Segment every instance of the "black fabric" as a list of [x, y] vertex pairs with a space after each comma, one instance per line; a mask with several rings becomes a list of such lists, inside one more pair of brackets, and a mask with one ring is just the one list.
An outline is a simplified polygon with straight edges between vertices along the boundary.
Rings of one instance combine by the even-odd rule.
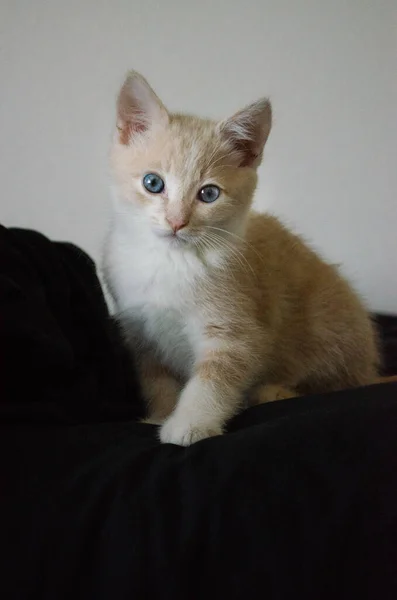
[[234, 420], [227, 435], [201, 442], [187, 449], [158, 443], [155, 427], [136, 422], [143, 408], [132, 365], [109, 318], [92, 261], [72, 245], [52, 243], [38, 233], [0, 229], [0, 340], [1, 364], [0, 440], [1, 472], [0, 519], [0, 595], [3, 600], [39, 599], [58, 600], [76, 598], [102, 600], [161, 598], [218, 598], [397, 599], [397, 383], [323, 396], [290, 400], [250, 409]]
[[397, 375], [397, 317], [390, 315], [375, 315], [375, 319], [374, 319], [378, 329], [383, 358], [382, 363], [382, 374], [386, 376]]
[[144, 413], [132, 361], [120, 342], [120, 336], [115, 324], [111, 321], [92, 260], [72, 244], [51, 242], [38, 232], [14, 229], [8, 230], [0, 225], [0, 400], [2, 413], [19, 422], [37, 420], [64, 423], [139, 417]]

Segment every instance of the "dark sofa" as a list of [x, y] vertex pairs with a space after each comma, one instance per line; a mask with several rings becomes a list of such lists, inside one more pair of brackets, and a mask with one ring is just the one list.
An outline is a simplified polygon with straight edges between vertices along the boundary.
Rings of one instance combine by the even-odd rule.
[[[54, 243], [36, 232], [0, 228], [0, 595], [3, 600], [44, 599], [48, 600], [189, 599], [356, 599], [397, 599], [397, 382], [316, 397], [293, 399], [252, 408], [235, 418], [224, 436], [205, 440], [188, 448], [159, 444], [154, 426], [138, 423], [144, 409], [133, 367], [108, 312], [92, 261], [73, 245]], [[397, 318], [377, 316], [384, 355], [384, 375], [397, 374]]]

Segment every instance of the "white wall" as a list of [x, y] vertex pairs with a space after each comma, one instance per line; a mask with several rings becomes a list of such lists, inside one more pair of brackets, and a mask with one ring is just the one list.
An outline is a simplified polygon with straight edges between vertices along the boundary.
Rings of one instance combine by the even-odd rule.
[[141, 69], [171, 108], [221, 117], [266, 93], [274, 103], [275, 123], [261, 177], [257, 203], [278, 213], [322, 250], [330, 260], [341, 263], [374, 308], [397, 312], [397, 0], [162, 0], [0, 0], [0, 222], [36, 228], [54, 238], [73, 240], [97, 257], [107, 218], [107, 148], [112, 127], [115, 94], [127, 68]]

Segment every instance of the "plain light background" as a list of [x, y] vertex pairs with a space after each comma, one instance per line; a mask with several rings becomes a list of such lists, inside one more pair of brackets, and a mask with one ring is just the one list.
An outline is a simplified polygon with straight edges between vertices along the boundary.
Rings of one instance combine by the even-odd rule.
[[275, 212], [309, 240], [332, 262], [341, 263], [372, 309], [397, 312], [397, 0], [140, 0], [0, 0], [0, 220], [3, 224], [35, 228], [53, 238], [73, 240], [97, 258], [108, 219], [108, 186], [107, 153], [114, 120], [114, 103], [119, 85], [129, 67], [142, 71], [169, 108], [221, 118], [263, 95], [269, 95], [274, 105], [274, 128], [269, 141], [257, 196], [257, 207]]

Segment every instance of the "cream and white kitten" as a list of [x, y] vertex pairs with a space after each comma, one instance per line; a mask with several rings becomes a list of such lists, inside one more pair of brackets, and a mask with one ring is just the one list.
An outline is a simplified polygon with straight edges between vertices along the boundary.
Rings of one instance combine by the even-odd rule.
[[117, 126], [111, 150], [111, 163], [115, 187], [114, 216], [105, 249], [105, 274], [126, 339], [137, 356], [150, 420], [161, 423], [160, 437], [163, 442], [187, 445], [209, 436], [221, 434], [226, 421], [238, 412], [245, 398], [258, 402], [289, 396], [291, 387], [301, 393], [318, 392], [371, 383], [376, 377], [378, 354], [373, 328], [365, 309], [346, 281], [274, 217], [255, 214], [250, 209], [257, 182], [256, 172], [271, 126], [271, 105], [263, 98], [222, 122], [169, 113], [143, 77], [131, 71], [120, 92], [117, 110]]

